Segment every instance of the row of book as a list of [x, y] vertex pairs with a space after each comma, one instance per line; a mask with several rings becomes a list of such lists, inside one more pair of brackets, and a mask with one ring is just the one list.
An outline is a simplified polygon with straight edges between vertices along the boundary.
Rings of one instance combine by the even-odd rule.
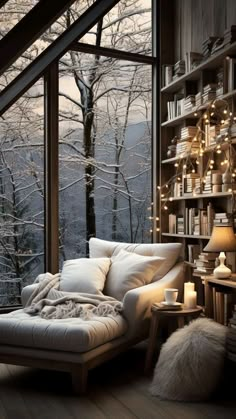
[[197, 208], [185, 208], [185, 214], [179, 215], [172, 213], [169, 214], [169, 233], [174, 234], [199, 235], [203, 235], [207, 236], [211, 234], [214, 223], [215, 212], [213, 208], [210, 202], [205, 209]]
[[210, 202], [205, 209], [197, 208], [185, 208], [185, 215], [177, 215], [173, 213], [169, 213], [169, 233], [174, 234], [197, 235], [210, 236], [214, 225], [233, 225], [234, 228], [236, 228], [236, 220], [231, 213], [221, 212], [215, 212], [213, 208]]

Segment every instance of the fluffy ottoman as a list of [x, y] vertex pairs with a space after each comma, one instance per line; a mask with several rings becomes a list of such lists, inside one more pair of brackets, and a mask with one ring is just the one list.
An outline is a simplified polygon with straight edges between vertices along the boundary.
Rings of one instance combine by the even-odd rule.
[[203, 318], [199, 318], [183, 328], [173, 333], [162, 347], [160, 354], [154, 373], [153, 381], [151, 387], [151, 393], [162, 398], [172, 400], [186, 401], [203, 400], [208, 398], [216, 388], [223, 372], [226, 336], [227, 328], [209, 319]]

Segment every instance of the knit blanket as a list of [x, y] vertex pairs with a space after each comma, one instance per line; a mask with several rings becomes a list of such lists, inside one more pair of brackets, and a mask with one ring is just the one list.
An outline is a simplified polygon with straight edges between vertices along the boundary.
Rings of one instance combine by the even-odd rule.
[[85, 320], [88, 320], [95, 316], [116, 316], [122, 312], [122, 303], [114, 298], [109, 296], [85, 293], [67, 292], [59, 291], [60, 274], [53, 275], [49, 272], [38, 277], [35, 282], [39, 283], [38, 287], [34, 290], [26, 304], [24, 311], [31, 315], [38, 315], [46, 319], [60, 319], [74, 317], [79, 317]]

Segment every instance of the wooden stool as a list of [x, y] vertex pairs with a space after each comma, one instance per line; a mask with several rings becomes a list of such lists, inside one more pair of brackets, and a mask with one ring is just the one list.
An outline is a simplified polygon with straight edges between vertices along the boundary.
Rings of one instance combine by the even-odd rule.
[[200, 315], [202, 311], [202, 307], [198, 306], [194, 309], [190, 309], [184, 308], [180, 310], [163, 310], [158, 307], [154, 304], [151, 309], [152, 315], [149, 335], [148, 346], [146, 357], [145, 366], [145, 372], [149, 371], [151, 367], [157, 338], [159, 325], [162, 318], [168, 318], [168, 336], [177, 328], [181, 328], [187, 323], [196, 318]]

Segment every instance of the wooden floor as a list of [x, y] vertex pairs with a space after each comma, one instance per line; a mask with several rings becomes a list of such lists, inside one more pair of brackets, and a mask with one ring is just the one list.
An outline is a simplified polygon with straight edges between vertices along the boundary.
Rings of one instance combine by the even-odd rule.
[[230, 385], [228, 377], [226, 380], [227, 386], [222, 385], [214, 399], [208, 402], [194, 403], [186, 403], [163, 401], [150, 395], [149, 390], [151, 379], [143, 374], [143, 370], [146, 347], [145, 343], [135, 347], [125, 354], [89, 373], [89, 388], [86, 396], [80, 397], [72, 394], [70, 378], [68, 374], [50, 371], [37, 370], [0, 364], [0, 419], [102, 419], [107, 418], [116, 419], [130, 419], [134, 418], [147, 419], [203, 419], [207, 418], [218, 419], [236, 419], [236, 386], [234, 382]]

